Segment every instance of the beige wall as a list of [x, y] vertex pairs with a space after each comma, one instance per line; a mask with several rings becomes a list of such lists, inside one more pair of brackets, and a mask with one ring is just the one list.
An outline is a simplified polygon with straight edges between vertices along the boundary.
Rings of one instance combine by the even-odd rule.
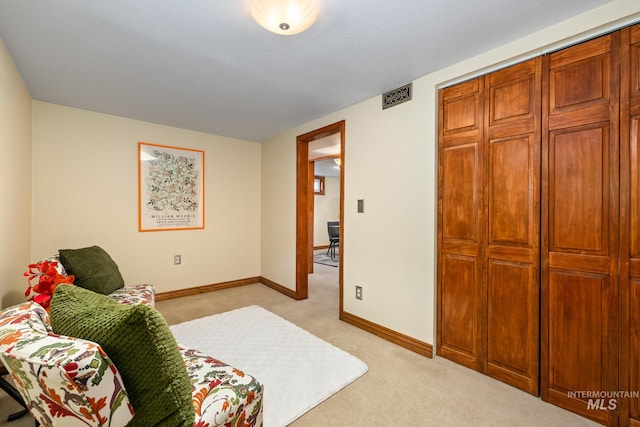
[[[340, 120], [346, 120], [345, 177], [344, 265], [345, 311], [435, 345], [435, 284], [437, 177], [437, 91], [440, 86], [563, 46], [640, 19], [636, 0], [620, 0], [414, 81], [414, 100], [381, 112], [379, 96], [288, 131], [263, 144], [232, 139], [43, 103], [33, 102], [4, 47], [0, 44], [0, 143], [3, 149], [0, 171], [6, 183], [1, 193], [7, 207], [0, 212], [2, 285], [0, 292], [2, 307], [22, 300], [25, 283], [22, 273], [26, 263], [55, 253], [59, 249], [97, 244], [104, 247], [118, 263], [127, 283], [152, 282], [160, 292], [260, 275], [295, 290], [295, 136]], [[137, 141], [204, 149], [206, 153], [206, 230], [141, 233], [137, 232]], [[372, 166], [390, 157], [394, 157], [383, 177]], [[364, 301], [353, 299], [355, 285], [364, 286]], [[356, 214], [356, 199], [365, 199], [366, 213]], [[182, 254], [183, 265], [172, 266], [173, 254]]]
[[261, 210], [261, 246], [260, 251], [262, 276], [290, 289], [295, 289], [295, 269], [296, 245], [295, 238], [296, 216], [295, 196], [296, 188], [296, 161], [295, 138], [294, 134], [292, 143], [289, 138], [280, 138], [262, 144], [261, 173], [261, 195], [262, 199]]
[[[455, 65], [423, 77], [414, 82], [413, 100], [384, 111], [380, 108], [380, 98], [376, 97], [291, 130], [263, 144], [262, 170], [263, 174], [262, 193], [263, 202], [262, 267], [263, 275], [291, 289], [295, 289], [295, 252], [276, 258], [269, 255], [283, 248], [291, 252], [295, 247], [295, 152], [296, 136], [344, 119], [346, 123], [346, 142], [342, 172], [345, 180], [344, 235], [342, 239], [344, 262], [344, 307], [345, 311], [412, 337], [435, 345], [435, 322], [437, 211], [437, 90], [446, 83], [459, 80], [570, 44], [640, 19], [636, 0], [621, 0], [607, 5]], [[365, 199], [365, 214], [356, 213], [356, 199]], [[354, 299], [356, 285], [363, 286], [364, 299], [360, 301]], [[384, 175], [370, 165], [388, 165]]]
[[13, 63], [2, 40], [0, 38], [0, 149], [2, 153], [0, 157], [0, 172], [2, 209], [0, 209], [0, 278], [0, 307], [4, 307], [24, 301], [27, 280], [22, 275], [30, 261], [31, 188], [31, 97]]
[[[33, 102], [33, 188], [32, 259], [39, 259], [55, 254], [60, 248], [76, 248], [93, 245], [101, 246], [114, 258], [128, 284], [148, 282], [154, 284], [158, 292], [260, 276], [260, 144], [133, 120], [40, 102]], [[205, 230], [138, 232], [138, 186], [137, 150], [139, 141], [205, 150]], [[182, 254], [182, 265], [173, 266], [174, 254]]]
[[340, 210], [340, 177], [325, 177], [325, 195], [314, 195], [314, 246], [325, 246], [329, 245], [327, 225], [327, 221], [338, 221]]

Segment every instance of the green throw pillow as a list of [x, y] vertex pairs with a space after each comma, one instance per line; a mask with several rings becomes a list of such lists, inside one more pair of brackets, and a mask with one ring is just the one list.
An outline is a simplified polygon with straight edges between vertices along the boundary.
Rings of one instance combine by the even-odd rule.
[[75, 285], [106, 295], [124, 286], [124, 281], [119, 270], [117, 265], [109, 255], [108, 253], [98, 246], [89, 247], [77, 249], [63, 249], [59, 250], [59, 259], [68, 274], [75, 276]]
[[50, 312], [51, 325], [55, 333], [88, 340], [98, 343], [113, 361], [121, 375], [135, 415], [128, 427], [149, 427], [153, 426], [176, 427], [193, 427], [195, 417], [190, 380], [176, 341], [162, 315], [155, 309], [145, 305], [121, 305], [108, 297], [74, 286], [62, 285], [57, 287], [52, 300]]

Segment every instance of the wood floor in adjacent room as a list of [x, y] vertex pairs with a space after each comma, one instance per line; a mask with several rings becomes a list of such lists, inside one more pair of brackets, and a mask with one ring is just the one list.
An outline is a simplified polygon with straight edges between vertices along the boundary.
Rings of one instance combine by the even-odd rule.
[[[295, 301], [261, 284], [257, 284], [171, 300], [158, 302], [157, 307], [171, 325], [177, 323], [249, 305], [259, 305], [291, 321], [319, 337], [349, 352], [367, 363], [369, 370], [365, 375], [295, 421], [292, 427], [361, 426], [542, 426], [546, 427], [597, 426], [598, 424], [546, 403], [535, 397], [495, 380], [436, 356], [432, 360], [421, 356], [338, 320], [338, 299], [337, 268], [315, 264], [315, 272], [309, 279], [309, 300]], [[10, 423], [6, 421], [6, 415], [20, 409], [4, 392], [0, 391], [0, 427], [30, 427], [34, 425], [28, 416]], [[215, 330], [202, 332], [215, 335]]]

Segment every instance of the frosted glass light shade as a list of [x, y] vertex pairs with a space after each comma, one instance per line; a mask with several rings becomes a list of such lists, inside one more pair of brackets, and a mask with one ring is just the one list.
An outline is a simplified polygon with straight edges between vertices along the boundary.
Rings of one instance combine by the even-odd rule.
[[293, 35], [304, 31], [310, 27], [316, 20], [318, 16], [318, 7], [317, 0], [251, 0], [249, 4], [249, 10], [251, 15], [256, 22], [264, 28], [274, 33], [282, 35]]

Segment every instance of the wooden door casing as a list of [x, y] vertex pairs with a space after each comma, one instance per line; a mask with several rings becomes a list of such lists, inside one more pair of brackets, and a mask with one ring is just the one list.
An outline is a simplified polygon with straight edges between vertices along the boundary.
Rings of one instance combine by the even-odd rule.
[[[549, 55], [544, 58], [543, 74], [542, 245], [542, 351], [541, 389], [542, 399], [602, 423], [613, 425], [617, 424], [617, 410], [598, 409], [580, 397], [571, 396], [572, 392], [618, 390], [619, 250], [619, 92], [618, 65], [619, 33], [613, 33]], [[610, 406], [606, 399], [602, 407]]]

